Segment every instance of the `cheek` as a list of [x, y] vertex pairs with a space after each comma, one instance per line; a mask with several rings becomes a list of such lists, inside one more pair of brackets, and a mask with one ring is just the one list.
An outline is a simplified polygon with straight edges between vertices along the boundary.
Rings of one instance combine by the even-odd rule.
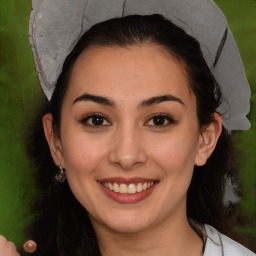
[[165, 171], [166, 173], [173, 172], [178, 172], [180, 173], [189, 169], [193, 171], [195, 157], [197, 150], [197, 141], [190, 136], [187, 136], [183, 134], [179, 135], [180, 134], [174, 134], [166, 138], [159, 139], [153, 142], [154, 147], [151, 147], [149, 153], [151, 158], [155, 160]]
[[150, 157], [157, 166], [157, 167], [161, 169], [161, 175], [163, 186], [165, 192], [162, 194], [171, 195], [161, 201], [163, 205], [169, 205], [168, 211], [169, 207], [173, 209], [179, 208], [178, 205], [184, 203], [186, 199], [187, 191], [190, 185], [193, 173], [194, 167], [194, 163], [196, 152], [196, 147], [197, 145], [196, 140], [192, 140], [190, 136], [181, 136], [177, 135], [172, 137], [171, 135], [169, 139], [159, 140], [154, 143], [155, 147], [151, 149]]
[[104, 147], [105, 143], [92, 137], [85, 136], [83, 133], [66, 133], [70, 135], [67, 137], [63, 136], [62, 145], [63, 143], [63, 155], [66, 171], [76, 175], [83, 176], [93, 172], [97, 166], [102, 160], [105, 156], [107, 150], [105, 146]]
[[63, 156], [66, 170], [67, 178], [70, 188], [76, 199], [80, 202], [82, 206], [90, 212], [95, 212], [94, 204], [94, 200], [97, 196], [97, 183], [95, 182], [96, 176], [101, 165], [104, 161], [106, 153], [106, 148], [102, 145], [105, 143], [100, 143], [93, 139], [88, 138], [82, 133], [70, 133], [67, 137], [63, 136]]
[[178, 204], [181, 198], [185, 198], [188, 189], [192, 178], [194, 168], [194, 164], [197, 148], [197, 137], [196, 132], [193, 137], [190, 133], [179, 132], [170, 134], [169, 138], [164, 139], [155, 141], [153, 144], [155, 147], [151, 149], [150, 156], [161, 170], [162, 170], [162, 179], [165, 184], [166, 194], [171, 195], [170, 201], [171, 199], [170, 205], [174, 204]]

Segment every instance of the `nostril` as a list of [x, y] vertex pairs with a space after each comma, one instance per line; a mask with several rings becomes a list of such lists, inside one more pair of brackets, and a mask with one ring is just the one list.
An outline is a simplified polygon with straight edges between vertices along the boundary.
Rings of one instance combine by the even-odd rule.
[[125, 132], [124, 130], [116, 135], [111, 146], [111, 148], [109, 154], [109, 159], [110, 163], [123, 169], [127, 170], [135, 168], [145, 163], [147, 159], [147, 157], [146, 152], [143, 147], [143, 143], [141, 143], [141, 139], [137, 135], [136, 137], [135, 131], [126, 127]]
[[112, 153], [109, 158], [111, 164], [118, 166], [125, 170], [133, 169], [140, 166], [145, 163], [147, 158], [146, 155], [139, 154], [129, 155], [120, 155]]

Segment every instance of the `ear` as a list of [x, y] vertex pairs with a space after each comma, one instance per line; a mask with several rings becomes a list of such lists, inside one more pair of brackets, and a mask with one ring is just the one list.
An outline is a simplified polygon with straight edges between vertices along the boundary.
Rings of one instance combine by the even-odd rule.
[[61, 141], [54, 130], [53, 123], [53, 118], [51, 113], [48, 113], [43, 116], [42, 120], [45, 136], [49, 146], [52, 157], [56, 165], [65, 168], [64, 163], [64, 161], [62, 151], [62, 146]]
[[197, 152], [195, 159], [195, 165], [200, 166], [204, 165], [214, 150], [216, 146], [217, 142], [222, 131], [222, 119], [218, 113], [214, 113], [213, 119], [211, 123], [201, 131], [199, 138], [199, 142]]

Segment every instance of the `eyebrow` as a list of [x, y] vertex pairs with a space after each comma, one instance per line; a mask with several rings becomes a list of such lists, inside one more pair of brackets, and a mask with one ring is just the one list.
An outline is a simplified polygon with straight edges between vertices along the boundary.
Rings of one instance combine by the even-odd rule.
[[89, 101], [95, 102], [103, 105], [109, 106], [115, 108], [116, 108], [116, 105], [114, 101], [109, 98], [101, 96], [93, 95], [85, 93], [85, 94], [82, 95], [75, 99], [72, 104], [73, 105], [78, 102]]
[[145, 100], [140, 103], [139, 107], [146, 107], [158, 104], [162, 102], [171, 101], [177, 102], [184, 106], [185, 106], [184, 102], [181, 99], [170, 94], [166, 94], [168, 95], [156, 96]]
[[[107, 97], [89, 94], [85, 93], [74, 100], [72, 104], [73, 105], [78, 102], [89, 101], [95, 102], [103, 105], [108, 106], [115, 108], [117, 108], [116, 104], [114, 101]], [[148, 99], [144, 100], [139, 104], [138, 108], [142, 108], [158, 104], [162, 102], [171, 101], [177, 102], [184, 106], [185, 106], [184, 102], [181, 99], [170, 94], [166, 94], [168, 95], [164, 95], [152, 97]]]

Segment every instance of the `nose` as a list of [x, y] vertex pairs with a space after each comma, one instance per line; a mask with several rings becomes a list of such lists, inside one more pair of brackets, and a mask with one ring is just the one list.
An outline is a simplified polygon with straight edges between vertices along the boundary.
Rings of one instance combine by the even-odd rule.
[[123, 169], [124, 170], [131, 170], [140, 166], [144, 164], [147, 160], [147, 156], [146, 151], [143, 146], [144, 146], [143, 140], [141, 134], [134, 129], [122, 129], [116, 134], [112, 144], [111, 149], [109, 155], [109, 159], [110, 163]]

